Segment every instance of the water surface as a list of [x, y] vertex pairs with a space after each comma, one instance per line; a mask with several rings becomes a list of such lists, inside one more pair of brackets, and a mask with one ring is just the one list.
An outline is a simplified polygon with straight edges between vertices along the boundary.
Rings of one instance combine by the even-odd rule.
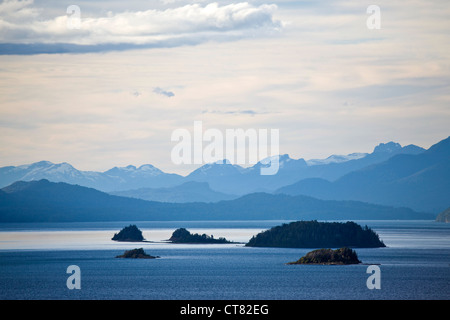
[[[288, 265], [284, 263], [297, 260], [311, 249], [265, 248], [249, 248], [239, 244], [211, 245], [178, 245], [163, 243], [177, 227], [185, 227], [192, 232], [205, 233], [243, 243], [260, 231], [283, 223], [279, 221], [217, 222], [135, 222], [151, 243], [120, 243], [109, 240], [113, 234], [130, 223], [93, 223], [48, 225], [36, 224], [18, 225], [0, 224], [0, 299], [238, 299], [262, 299], [267, 300], [296, 299], [450, 299], [450, 225], [430, 221], [355, 221], [374, 229], [387, 246], [386, 248], [356, 249], [359, 257], [365, 264], [344, 266]], [[115, 256], [135, 247], [143, 247], [148, 254], [161, 256], [161, 259], [143, 260], [116, 259]], [[369, 290], [365, 284], [368, 277], [366, 264], [379, 264], [381, 272], [381, 290]], [[69, 290], [66, 286], [67, 275], [66, 270], [69, 265], [78, 265], [81, 270], [81, 290]]]

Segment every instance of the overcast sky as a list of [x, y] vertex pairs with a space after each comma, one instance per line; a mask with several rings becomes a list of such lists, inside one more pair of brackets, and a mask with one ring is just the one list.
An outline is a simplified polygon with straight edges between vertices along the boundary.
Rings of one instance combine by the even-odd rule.
[[[424, 1], [251, 1], [246, 2], [177, 0], [131, 1], [55, 1], [9, 0], [0, 3], [0, 166], [27, 164], [38, 161], [67, 162], [81, 170], [104, 171], [115, 166], [151, 164], [167, 172], [186, 174], [199, 165], [177, 166], [171, 160], [172, 132], [181, 127], [193, 132], [194, 121], [203, 121], [203, 129], [280, 129], [280, 152], [296, 159], [325, 158], [332, 154], [346, 154], [354, 152], [370, 152], [381, 142], [395, 141], [403, 145], [414, 144], [426, 148], [450, 135], [450, 5], [448, 0]], [[367, 20], [372, 14], [365, 12], [371, 3], [380, 7], [381, 29], [368, 29]], [[66, 11], [71, 4], [80, 8], [80, 23], [75, 25], [78, 12]]]

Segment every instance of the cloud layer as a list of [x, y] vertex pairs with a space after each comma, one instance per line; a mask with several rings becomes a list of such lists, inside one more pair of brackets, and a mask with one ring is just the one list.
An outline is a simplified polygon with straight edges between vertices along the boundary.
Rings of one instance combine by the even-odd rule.
[[[180, 167], [170, 161], [172, 131], [182, 127], [191, 130], [194, 121], [203, 121], [204, 129], [215, 128], [223, 132], [233, 128], [280, 129], [280, 152], [289, 154], [292, 158], [319, 159], [335, 154], [370, 152], [381, 142], [396, 141], [404, 146], [413, 143], [426, 148], [448, 136], [450, 88], [449, 0], [414, 0], [409, 4], [380, 0], [382, 28], [374, 31], [367, 28], [367, 5], [358, 0], [276, 1], [277, 7], [265, 4], [270, 0], [252, 0], [247, 3], [230, 4], [226, 1], [165, 0], [155, 1], [84, 0], [34, 1], [0, 1], [0, 52], [15, 53], [0, 55], [0, 166], [17, 165], [39, 161], [68, 162], [80, 169], [101, 171], [112, 167], [150, 163], [168, 172], [190, 173], [195, 167]], [[81, 8], [81, 29], [66, 30], [66, 8], [74, 2]], [[42, 53], [87, 52], [83, 54], [34, 54]], [[143, 46], [136, 39], [149, 40]], [[270, 37], [281, 26], [283, 31]], [[129, 50], [144, 46], [151, 49]]]
[[[26, 53], [27, 48], [32, 53], [46, 50], [50, 53], [54, 52], [89, 51], [117, 49], [123, 49], [126, 45], [152, 47], [156, 46], [170, 47], [188, 44], [196, 44], [212, 40], [221, 41], [271, 33], [282, 28], [282, 23], [274, 19], [273, 15], [278, 6], [265, 4], [254, 6], [246, 2], [223, 5], [212, 3], [204, 5], [198, 4], [190, 4], [179, 7], [164, 9], [153, 9], [142, 11], [126, 11], [118, 13], [109, 12], [104, 16], [91, 16], [85, 17], [80, 7], [74, 6], [57, 16], [46, 18], [41, 17], [43, 9], [33, 6], [33, 0], [8, 0], [0, 4], [0, 50], [7, 53]], [[84, 49], [76, 47], [84, 45]]]

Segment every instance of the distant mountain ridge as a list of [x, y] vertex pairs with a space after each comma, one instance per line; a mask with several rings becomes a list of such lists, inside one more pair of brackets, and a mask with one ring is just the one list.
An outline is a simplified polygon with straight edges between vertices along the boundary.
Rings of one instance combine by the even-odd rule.
[[27, 165], [0, 167], [0, 187], [5, 187], [16, 181], [28, 181], [44, 179], [54, 182], [64, 182], [93, 188], [107, 192], [123, 191], [133, 189], [171, 187], [190, 181], [207, 182], [213, 190], [227, 194], [236, 194], [241, 195], [258, 191], [271, 192], [283, 186], [288, 185], [305, 178], [317, 177], [329, 180], [333, 180], [349, 172], [371, 164], [383, 161], [394, 155], [401, 153], [416, 154], [425, 150], [414, 145], [403, 147], [396, 143], [391, 142], [386, 144], [379, 144], [371, 154], [355, 156], [355, 154], [347, 156], [331, 156], [321, 161], [316, 159], [309, 164], [303, 159], [292, 159], [287, 154], [278, 156], [280, 169], [276, 175], [270, 176], [261, 176], [259, 170], [264, 161], [259, 162], [252, 167], [246, 168], [226, 162], [206, 164], [195, 170], [185, 177], [177, 174], [166, 173], [152, 165], [147, 164], [137, 167], [131, 165], [124, 167], [115, 167], [104, 172], [78, 170], [68, 163], [57, 164], [47, 161], [42, 161]]
[[166, 173], [155, 167], [149, 164], [143, 165], [138, 168], [134, 166], [120, 167], [115, 167], [104, 172], [86, 171], [80, 171], [76, 169], [68, 163], [55, 164], [48, 161], [40, 161], [30, 165], [12, 166], [0, 168], [0, 187], [6, 186], [16, 181], [29, 181], [45, 179], [54, 182], [65, 182], [71, 184], [77, 184], [82, 186], [91, 187], [105, 192], [112, 191], [142, 188], [143, 187], [167, 187], [183, 183], [183, 177], [179, 175]]
[[45, 180], [26, 182], [17, 182], [0, 190], [0, 222], [55, 222], [112, 221], [216, 220], [338, 220], [343, 219], [354, 220], [377, 219], [434, 219], [435, 215], [417, 212], [407, 208], [396, 208], [353, 201], [326, 201], [304, 196], [290, 196], [282, 194], [277, 195], [262, 193], [256, 193], [247, 195], [234, 200], [222, 201], [215, 203], [165, 203], [115, 196], [90, 188], [60, 182], [56, 183]]
[[291, 185], [280, 188], [276, 192], [292, 195], [306, 195], [322, 199], [335, 200], [355, 200], [385, 205], [400, 206], [406, 206], [418, 211], [432, 212], [437, 213], [450, 206], [450, 136], [431, 147], [427, 150], [418, 154], [398, 154], [384, 161], [351, 172], [332, 182], [322, 179], [303, 179]]
[[236, 198], [239, 196], [222, 193], [212, 190], [206, 182], [189, 181], [182, 184], [171, 187], [161, 188], [144, 188], [122, 191], [110, 192], [110, 194], [119, 196], [135, 198], [152, 201], [178, 203], [201, 202], [216, 202], [224, 200], [231, 200]]
[[[221, 163], [207, 164], [190, 173], [185, 179], [194, 181], [207, 182], [213, 190], [219, 191], [225, 193], [237, 194], [242, 195], [255, 192], [274, 192], [281, 187], [294, 183], [302, 179], [311, 178], [320, 178], [332, 181], [352, 171], [357, 170], [370, 165], [384, 161], [397, 154], [420, 154], [426, 150], [411, 144], [402, 148], [398, 143], [390, 142], [386, 144], [382, 143], [375, 147], [373, 152], [364, 156], [358, 157], [349, 156], [339, 161], [334, 161], [321, 164], [316, 160], [310, 165], [302, 158], [296, 160], [291, 158], [287, 154], [279, 155], [279, 170], [277, 174], [272, 176], [266, 176], [260, 175], [259, 167], [264, 166], [264, 161], [261, 161], [249, 168], [245, 168], [225, 162]], [[334, 158], [339, 156], [329, 156]]]
[[324, 165], [332, 163], [338, 163], [345, 162], [347, 161], [360, 159], [365, 157], [369, 154], [367, 153], [351, 153], [353, 154], [343, 155], [332, 155], [328, 157], [325, 159], [311, 159], [306, 161], [307, 165], [311, 166], [316, 165]]

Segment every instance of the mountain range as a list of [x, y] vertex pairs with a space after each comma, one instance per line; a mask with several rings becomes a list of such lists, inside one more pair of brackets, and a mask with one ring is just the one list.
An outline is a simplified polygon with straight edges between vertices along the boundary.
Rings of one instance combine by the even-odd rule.
[[234, 195], [242, 195], [254, 192], [273, 192], [279, 188], [296, 182], [302, 179], [314, 177], [330, 180], [336, 179], [350, 172], [388, 159], [392, 156], [398, 154], [418, 154], [425, 150], [413, 145], [402, 147], [397, 143], [389, 142], [375, 147], [373, 152], [369, 154], [332, 155], [326, 159], [318, 160], [291, 159], [287, 154], [279, 156], [279, 170], [277, 174], [272, 176], [260, 176], [260, 167], [264, 165], [264, 159], [251, 167], [245, 168], [238, 165], [234, 165], [225, 160], [217, 163], [206, 164], [195, 170], [185, 177], [177, 174], [166, 173], [150, 164], [146, 164], [139, 167], [130, 165], [126, 167], [115, 167], [103, 172], [78, 170], [68, 163], [57, 164], [47, 161], [42, 161], [27, 165], [0, 167], [0, 188], [7, 186], [16, 181], [30, 181], [44, 179], [54, 182], [64, 182], [93, 188], [106, 192], [112, 192], [134, 190], [144, 188], [167, 188], [177, 186], [189, 181], [204, 182], [208, 183], [211, 189], [218, 192]]
[[304, 179], [293, 184], [278, 189], [277, 193], [296, 195], [300, 194], [330, 200], [355, 200], [385, 205], [406, 206], [415, 210], [438, 213], [448, 207], [450, 203], [450, 137], [432, 146], [427, 150], [418, 154], [398, 154], [385, 161], [365, 167], [347, 174], [332, 182], [327, 180], [318, 178]]
[[237, 198], [238, 196], [223, 193], [215, 191], [210, 188], [208, 183], [204, 182], [189, 181], [173, 187], [151, 188], [143, 188], [121, 191], [110, 192], [110, 194], [120, 196], [140, 199], [152, 201], [180, 203], [199, 202], [204, 202], [208, 203], [213, 202], [217, 202], [223, 200], [229, 200]]
[[6, 186], [16, 181], [29, 181], [45, 179], [55, 182], [64, 182], [94, 188], [105, 192], [150, 187], [167, 187], [183, 183], [183, 177], [176, 174], [165, 173], [159, 169], [149, 164], [143, 165], [137, 168], [131, 165], [124, 167], [115, 167], [104, 172], [86, 171], [81, 171], [76, 169], [68, 163], [55, 164], [48, 161], [41, 161], [29, 165], [9, 166], [0, 168], [0, 187]]
[[372, 153], [353, 153], [346, 155], [333, 155], [325, 159], [292, 159], [287, 154], [279, 155], [279, 172], [271, 176], [260, 175], [260, 167], [264, 165], [264, 160], [251, 167], [246, 168], [232, 164], [226, 160], [201, 166], [186, 176], [166, 173], [150, 164], [139, 166], [115, 167], [104, 172], [80, 171], [67, 163], [56, 164], [46, 161], [38, 162], [28, 165], [0, 167], [0, 188], [8, 186], [17, 181], [37, 181], [43, 179], [91, 188], [114, 195], [161, 202], [181, 203], [196, 202], [216, 202], [224, 200], [233, 200], [252, 193], [272, 194], [303, 195], [325, 200], [353, 200], [389, 206], [406, 207], [422, 212], [439, 213], [450, 205], [450, 168], [450, 137], [434, 145], [427, 150], [414, 145], [402, 146], [396, 142], [381, 143], [374, 148]]
[[384, 161], [397, 154], [418, 154], [424, 151], [424, 149], [413, 145], [402, 147], [399, 143], [390, 142], [385, 144], [383, 143], [375, 147], [372, 153], [363, 155], [356, 157], [352, 154], [345, 156], [340, 156], [334, 155], [320, 161], [316, 160], [292, 159], [286, 154], [279, 156], [279, 169], [276, 175], [260, 175], [260, 167], [264, 166], [265, 160], [259, 162], [253, 166], [248, 168], [243, 168], [225, 161], [219, 163], [207, 164], [190, 173], [185, 179], [194, 181], [207, 182], [213, 190], [229, 194], [236, 194], [241, 195], [256, 192], [273, 192], [282, 187], [296, 182], [302, 179], [311, 178], [320, 178], [332, 181], [348, 173], [362, 168], [372, 164]]
[[94, 189], [65, 183], [56, 183], [44, 180], [25, 182], [16, 182], [0, 190], [0, 222], [55, 222], [100, 221], [205, 220], [309, 220], [313, 219], [330, 220], [346, 219], [351, 220], [378, 219], [434, 219], [436, 215], [416, 212], [407, 208], [398, 208], [376, 205], [354, 201], [334, 201], [320, 200], [306, 196], [291, 196], [283, 194], [277, 194], [255, 193], [243, 196], [235, 200], [221, 201], [214, 203], [168, 203], [149, 201], [111, 195]]

